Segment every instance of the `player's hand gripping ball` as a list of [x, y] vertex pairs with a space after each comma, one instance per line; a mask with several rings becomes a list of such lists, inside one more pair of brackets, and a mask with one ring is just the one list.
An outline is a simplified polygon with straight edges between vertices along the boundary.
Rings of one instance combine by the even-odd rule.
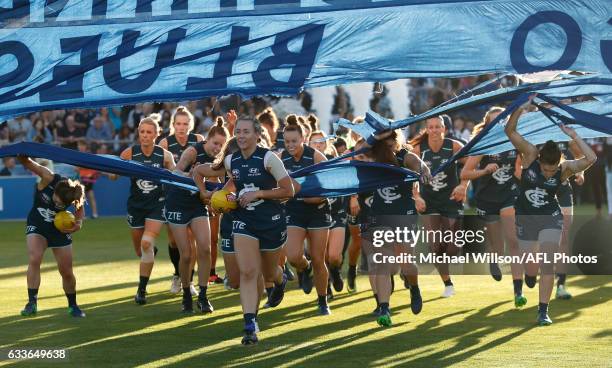
[[54, 225], [59, 231], [64, 232], [74, 227], [76, 220], [74, 215], [69, 211], [61, 211], [56, 214], [54, 220]]
[[222, 212], [226, 212], [234, 210], [238, 207], [238, 203], [237, 203], [235, 194], [223, 189], [215, 192], [213, 194], [210, 201], [212, 207], [215, 211]]

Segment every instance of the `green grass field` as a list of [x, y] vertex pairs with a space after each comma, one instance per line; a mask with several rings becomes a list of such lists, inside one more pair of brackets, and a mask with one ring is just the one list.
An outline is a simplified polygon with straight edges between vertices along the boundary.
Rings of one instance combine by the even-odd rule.
[[[87, 221], [83, 230], [75, 236], [74, 254], [79, 303], [87, 314], [86, 319], [74, 319], [67, 315], [66, 301], [52, 254], [47, 252], [42, 269], [42, 283], [39, 295], [39, 314], [33, 318], [24, 318], [18, 315], [27, 298], [25, 273], [27, 262], [23, 222], [0, 222], [0, 242], [3, 246], [0, 262], [0, 350], [5, 355], [8, 348], [64, 348], [69, 350], [69, 360], [63, 364], [80, 367], [185, 366], [212, 367], [222, 366], [301, 367], [308, 366], [331, 367], [383, 366], [436, 367], [612, 367], [612, 280], [611, 276], [569, 277], [568, 286], [574, 297], [571, 301], [552, 301], [550, 309], [554, 324], [548, 327], [536, 327], [537, 288], [525, 290], [530, 303], [522, 310], [515, 310], [512, 301], [512, 286], [508, 275], [498, 284], [488, 276], [454, 276], [457, 295], [449, 299], [439, 298], [443, 287], [437, 275], [423, 275], [420, 279], [425, 304], [422, 313], [416, 317], [410, 312], [408, 292], [402, 288], [392, 295], [393, 327], [379, 328], [370, 314], [373, 304], [366, 276], [359, 277], [359, 292], [354, 294], [340, 293], [330, 304], [333, 314], [324, 318], [316, 314], [314, 293], [306, 297], [292, 282], [281, 306], [260, 312], [260, 345], [253, 347], [240, 346], [242, 319], [238, 293], [226, 291], [222, 285], [210, 286], [209, 294], [216, 311], [211, 315], [182, 316], [180, 312], [180, 296], [169, 294], [171, 267], [167, 254], [165, 233], [158, 241], [160, 252], [149, 286], [149, 304], [136, 307], [133, 300], [138, 278], [138, 260], [133, 254], [128, 228], [122, 218]], [[41, 362], [14, 362], [1, 357], [0, 365], [43, 366]]]

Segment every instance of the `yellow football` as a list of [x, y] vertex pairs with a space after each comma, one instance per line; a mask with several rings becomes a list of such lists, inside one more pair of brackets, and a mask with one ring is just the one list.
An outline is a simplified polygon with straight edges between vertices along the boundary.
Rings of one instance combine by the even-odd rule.
[[71, 212], [67, 211], [61, 211], [57, 213], [56, 214], [54, 220], [54, 224], [57, 229], [61, 231], [64, 231], [72, 228], [74, 225], [76, 221], [75, 217]]
[[211, 207], [217, 211], [221, 212], [225, 212], [236, 209], [238, 205], [235, 194], [223, 189], [214, 192], [211, 198]]

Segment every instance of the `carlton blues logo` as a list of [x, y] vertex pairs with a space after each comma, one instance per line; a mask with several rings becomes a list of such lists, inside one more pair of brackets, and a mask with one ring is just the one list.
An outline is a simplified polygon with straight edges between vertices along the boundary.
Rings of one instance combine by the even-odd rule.
[[500, 185], [505, 183], [513, 177], [510, 173], [512, 166], [508, 164], [509, 165], [504, 165], [500, 167], [492, 174], [492, 178]]
[[143, 194], [148, 194], [158, 188], [158, 186], [152, 182], [146, 180], [138, 179], [136, 182], [137, 187], [141, 190]]
[[525, 191], [525, 195], [527, 199], [531, 204], [533, 207], [538, 208], [542, 207], [549, 203], [549, 202], [545, 200], [547, 194], [546, 190], [542, 189], [543, 188], [535, 187], [537, 188]]
[[389, 204], [396, 200], [401, 198], [401, 194], [396, 193], [397, 186], [392, 186], [394, 187], [388, 187], [382, 188], [377, 190], [378, 195], [383, 199], [385, 203]]

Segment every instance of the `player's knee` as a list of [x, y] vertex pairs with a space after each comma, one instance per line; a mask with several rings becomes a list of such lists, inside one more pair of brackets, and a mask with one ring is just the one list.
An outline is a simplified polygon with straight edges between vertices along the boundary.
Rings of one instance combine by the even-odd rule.
[[145, 233], [141, 240], [141, 261], [144, 263], [153, 263], [155, 255], [154, 246], [155, 239], [152, 235]]
[[342, 261], [342, 259], [340, 255], [331, 255], [331, 253], [328, 257], [328, 262], [331, 267], [336, 266], [336, 267], [340, 265]]
[[59, 267], [59, 269], [58, 270], [63, 280], [69, 281], [75, 278], [74, 277], [73, 271], [71, 267]]
[[255, 267], [244, 267], [240, 269], [240, 271], [241, 279], [248, 280], [253, 280], [260, 275]]

